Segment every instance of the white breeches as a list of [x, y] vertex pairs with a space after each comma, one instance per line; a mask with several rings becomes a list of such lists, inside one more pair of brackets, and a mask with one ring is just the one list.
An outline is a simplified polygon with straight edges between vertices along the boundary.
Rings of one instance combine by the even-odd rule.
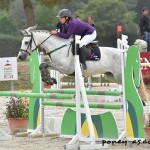
[[80, 49], [84, 44], [85, 46], [91, 42], [95, 39], [97, 35], [96, 31], [95, 30], [92, 34], [88, 35], [86, 35], [80, 40], [79, 45]]

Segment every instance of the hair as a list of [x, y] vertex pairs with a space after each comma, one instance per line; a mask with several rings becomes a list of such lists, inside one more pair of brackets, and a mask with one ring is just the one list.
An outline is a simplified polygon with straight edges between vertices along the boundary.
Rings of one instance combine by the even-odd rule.
[[142, 9], [143, 13], [146, 9], [147, 10], [149, 9], [147, 7], [143, 7]]
[[[66, 20], [66, 22], [70, 22], [68, 21], [73, 17], [64, 16], [64, 17]], [[68, 17], [68, 19], [65, 18]]]
[[92, 19], [94, 19], [93, 16], [87, 16], [90, 17]]

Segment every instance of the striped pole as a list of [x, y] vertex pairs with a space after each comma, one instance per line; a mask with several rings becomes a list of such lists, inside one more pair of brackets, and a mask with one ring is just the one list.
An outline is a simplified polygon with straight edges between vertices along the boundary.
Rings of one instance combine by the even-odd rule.
[[[86, 93], [88, 95], [101, 95], [114, 96], [118, 96], [122, 95], [122, 92], [116, 91], [105, 91], [91, 90], [87, 90]], [[43, 92], [48, 93], [54, 93], [69, 94], [75, 94], [75, 90], [73, 89], [44, 89]]]
[[46, 93], [48, 94], [44, 93], [28, 93], [16, 92], [4, 91], [0, 91], [0, 96], [7, 96], [18, 97], [22, 97], [37, 98], [44, 98], [59, 99], [72, 99], [76, 96], [75, 95], [67, 94], [60, 94], [56, 93], [58, 94], [50, 93], [52, 94]]
[[[84, 83], [84, 86], [88, 87], [86, 86], [97, 87], [105, 87], [114, 86], [118, 86], [118, 84], [116, 83]], [[68, 86], [75, 86], [75, 83], [73, 82], [61, 82], [60, 85], [61, 87]]]
[[[47, 106], [47, 105], [52, 106], [68, 107], [76, 107], [76, 103], [62, 102], [48, 101], [44, 101], [43, 100], [42, 105]], [[89, 103], [89, 107], [92, 108], [96, 108], [111, 109], [122, 109], [123, 107], [123, 105], [119, 105], [118, 103], [118, 105], [106, 104], [99, 104]], [[83, 103], [80, 105], [83, 109], [84, 108], [84, 104]]]

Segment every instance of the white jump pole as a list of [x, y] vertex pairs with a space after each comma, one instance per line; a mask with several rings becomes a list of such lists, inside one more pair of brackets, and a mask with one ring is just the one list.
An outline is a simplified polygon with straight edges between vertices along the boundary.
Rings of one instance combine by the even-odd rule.
[[144, 67], [150, 67], [150, 63], [141, 63], [141, 66]]
[[[93, 126], [92, 121], [91, 115], [87, 98], [86, 91], [84, 84], [84, 82], [80, 66], [79, 60], [79, 56], [77, 55], [75, 55], [75, 75], [76, 93], [76, 119], [77, 125], [76, 123], [77, 128], [77, 132], [76, 134], [70, 142], [66, 145], [65, 144], [65, 149], [70, 149], [77, 148], [81, 150], [94, 149], [108, 148], [108, 145], [103, 146], [102, 144], [97, 144], [95, 143], [96, 139]], [[89, 129], [90, 135], [89, 137], [82, 137], [81, 132], [81, 114], [80, 97], [80, 91], [81, 93], [83, 102], [86, 115], [88, 125]], [[79, 141], [88, 142], [89, 144], [84, 145], [80, 145]], [[75, 48], [76, 50], [76, 47]]]

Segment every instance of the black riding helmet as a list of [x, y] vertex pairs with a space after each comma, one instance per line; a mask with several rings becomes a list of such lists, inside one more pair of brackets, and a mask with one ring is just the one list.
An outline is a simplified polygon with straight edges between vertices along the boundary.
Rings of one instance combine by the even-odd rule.
[[61, 17], [71, 17], [71, 13], [70, 10], [66, 9], [62, 9], [62, 11], [61, 9], [56, 17], [60, 18]]

